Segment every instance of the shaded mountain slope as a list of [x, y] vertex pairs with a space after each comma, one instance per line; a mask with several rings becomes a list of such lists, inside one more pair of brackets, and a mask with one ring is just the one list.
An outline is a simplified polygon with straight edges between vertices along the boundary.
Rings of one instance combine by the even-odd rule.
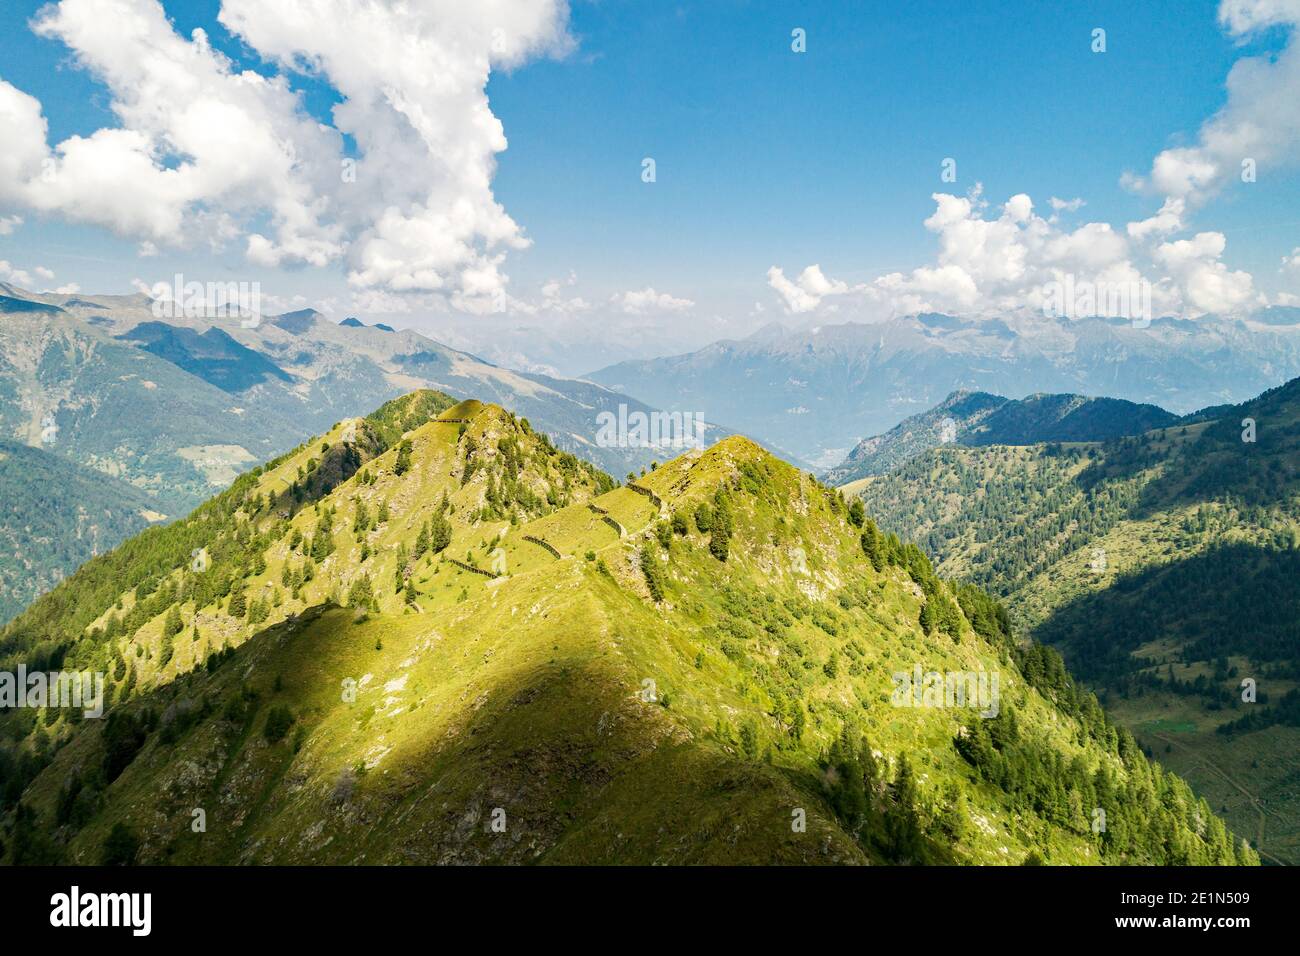
[[260, 354], [241, 345], [221, 329], [214, 327], [202, 333], [189, 329], [173, 327], [161, 322], [147, 322], [136, 326], [119, 337], [138, 345], [146, 351], [168, 361], [227, 392], [238, 393], [268, 379], [278, 379], [284, 382], [293, 381], [290, 376]]
[[65, 576], [66, 572], [167, 516], [157, 512], [154, 498], [125, 483], [86, 469], [51, 453], [14, 442], [0, 441], [0, 575], [0, 625], [7, 621]]

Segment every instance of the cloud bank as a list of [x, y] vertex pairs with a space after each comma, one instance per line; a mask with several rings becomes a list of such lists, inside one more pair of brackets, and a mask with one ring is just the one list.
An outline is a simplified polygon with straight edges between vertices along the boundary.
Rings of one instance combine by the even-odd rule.
[[[1231, 270], [1221, 260], [1227, 244], [1222, 232], [1201, 232], [1188, 239], [1144, 243], [1104, 222], [1089, 222], [1070, 229], [1060, 224], [1058, 208], [1048, 219], [1038, 215], [1030, 197], [1019, 193], [991, 211], [978, 187], [967, 196], [933, 193], [936, 209], [924, 226], [938, 237], [937, 262], [852, 286], [826, 277], [818, 266], [810, 266], [792, 283], [778, 266], [769, 269], [768, 280], [787, 312], [794, 314], [849, 308], [867, 316], [884, 317], [934, 311], [975, 315], [1046, 309], [1054, 289], [1064, 285], [1102, 289], [1149, 288], [1151, 305], [1158, 314], [1235, 314], [1263, 304], [1249, 273]], [[1136, 317], [1126, 306], [1112, 314]]]
[[1260, 168], [1291, 161], [1300, 141], [1300, 49], [1294, 36], [1300, 24], [1300, 0], [1224, 0], [1219, 9], [1219, 22], [1231, 36], [1242, 42], [1270, 28], [1283, 28], [1290, 34], [1286, 46], [1275, 56], [1245, 57], [1234, 64], [1226, 80], [1227, 103], [1202, 125], [1195, 145], [1164, 150], [1155, 158], [1147, 177], [1129, 177], [1128, 182], [1138, 188], [1149, 187], [1167, 198], [1162, 212], [1167, 232], [1180, 225], [1183, 212], [1203, 204], [1229, 182], [1244, 175], [1257, 175]]

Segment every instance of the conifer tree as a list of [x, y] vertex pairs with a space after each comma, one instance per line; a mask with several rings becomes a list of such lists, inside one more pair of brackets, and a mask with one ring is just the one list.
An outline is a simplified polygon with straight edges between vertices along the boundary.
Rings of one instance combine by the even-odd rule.
[[900, 862], [921, 862], [924, 844], [921, 826], [917, 809], [918, 795], [915, 777], [906, 754], [902, 754], [899, 758], [890, 807], [886, 815], [885, 828], [892, 856]]
[[403, 440], [399, 446], [398, 453], [394, 465], [394, 474], [398, 476], [404, 475], [410, 469], [411, 461], [412, 444], [410, 440]]
[[862, 527], [865, 520], [865, 508], [860, 498], [854, 498], [848, 510], [848, 519], [851, 525], [855, 527]]
[[433, 518], [429, 527], [429, 536], [428, 545], [431, 551], [436, 554], [442, 552], [450, 545], [452, 537], [452, 528], [449, 521], [440, 511]]
[[179, 612], [179, 607], [173, 603], [164, 621], [163, 632], [165, 638], [171, 638], [183, 631], [184, 625]]
[[861, 537], [861, 548], [870, 561], [874, 569], [878, 572], [884, 569], [884, 554], [880, 536], [878, 529], [874, 522], [866, 519]]

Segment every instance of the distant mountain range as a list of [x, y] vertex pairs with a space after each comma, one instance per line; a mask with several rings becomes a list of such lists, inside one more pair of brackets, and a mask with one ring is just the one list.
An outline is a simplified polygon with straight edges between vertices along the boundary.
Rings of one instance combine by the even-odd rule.
[[192, 506], [229, 481], [235, 471], [412, 388], [436, 387], [454, 394], [476, 394], [503, 402], [551, 436], [557, 445], [618, 474], [667, 458], [670, 452], [597, 444], [599, 412], [654, 411], [640, 401], [591, 383], [503, 369], [410, 331], [366, 324], [353, 316], [337, 324], [311, 309], [264, 318], [252, 328], [238, 320], [155, 316], [149, 297], [33, 294], [0, 283], [0, 434], [66, 454], [86, 465], [119, 475], [167, 499], [169, 510]]
[[826, 473], [826, 481], [838, 486], [871, 476], [885, 474], [917, 455], [939, 445], [953, 442], [969, 446], [996, 445], [1026, 445], [1050, 442], [1102, 441], [1173, 424], [1180, 417], [1152, 405], [1139, 405], [1125, 400], [1068, 395], [1032, 395], [1018, 401], [986, 393], [958, 391], [928, 411], [908, 418], [884, 434], [860, 441], [843, 463]]
[[607, 308], [598, 308], [573, 314], [554, 312], [536, 315], [487, 314], [467, 323], [453, 314], [425, 318], [420, 327], [428, 335], [452, 347], [472, 353], [500, 366], [576, 379], [589, 370], [624, 361], [655, 358], [690, 351], [735, 333], [737, 326], [713, 316], [656, 312], [633, 314]]
[[691, 354], [615, 364], [586, 377], [668, 410], [694, 410], [753, 436], [760, 437], [821, 468], [836, 467], [862, 438], [884, 433], [909, 416], [928, 410], [957, 389], [1018, 397], [1040, 392], [1100, 395], [1156, 405], [1181, 415], [1206, 406], [1241, 401], [1300, 373], [1300, 309], [1274, 307], [1244, 320], [1207, 317], [1192, 321], [1164, 317], [1141, 329], [1121, 320], [1093, 319], [1075, 321], [1023, 315], [979, 320], [927, 314], [880, 323], [827, 325], [795, 333], [774, 325], [740, 341], [720, 341]]
[[[260, 385], [244, 393], [227, 391], [219, 385], [257, 376], [240, 370], [245, 356], [237, 352], [223, 361], [213, 354], [222, 343], [181, 328], [170, 334], [155, 326], [146, 342], [162, 354], [155, 354], [125, 338], [138, 324], [155, 322], [143, 297], [103, 300], [44, 295], [41, 301], [21, 299], [26, 294], [0, 285], [8, 301], [0, 301], [0, 436], [42, 449], [80, 465], [120, 479], [153, 496], [158, 511], [174, 516], [184, 513], [231, 480], [241, 470], [302, 440], [306, 427], [292, 416], [303, 417], [305, 402], [275, 408], [264, 402], [253, 407]], [[288, 383], [273, 378], [282, 392]]]
[[[266, 318], [249, 328], [236, 319], [158, 318], [148, 297], [34, 294], [0, 283], [0, 438], [27, 445], [106, 477], [103, 496], [84, 496], [85, 479], [66, 482], [69, 498], [57, 499], [58, 481], [41, 488], [44, 501], [74, 515], [80, 501], [111, 500], [129, 485], [143, 496], [128, 509], [111, 508], [117, 516], [147, 510], [175, 519], [232, 482], [239, 473], [393, 397], [419, 388], [434, 387], [455, 395], [479, 395], [509, 407], [551, 438], [555, 446], [621, 476], [681, 451], [598, 440], [601, 412], [623, 417], [655, 411], [643, 402], [595, 384], [503, 369], [415, 333], [350, 318], [337, 324], [311, 309]], [[140, 527], [138, 518], [96, 522], [96, 534], [65, 542], [52, 527], [42, 530], [52, 562], [13, 591], [20, 606], [94, 552], [109, 548]], [[22, 573], [19, 565], [0, 558], [0, 575]], [[18, 503], [17, 491], [0, 484], [0, 496]], [[720, 426], [704, 433], [710, 441], [731, 433]], [[17, 608], [0, 598], [0, 621]], [[69, 535], [78, 533], [75, 520], [60, 525]]]

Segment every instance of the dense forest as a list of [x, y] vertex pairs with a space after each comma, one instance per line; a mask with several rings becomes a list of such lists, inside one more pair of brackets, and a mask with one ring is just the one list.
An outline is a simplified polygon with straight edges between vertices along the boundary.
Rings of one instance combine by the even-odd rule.
[[[890, 475], [873, 481], [862, 495], [867, 508], [902, 535], [915, 537], [945, 572], [970, 580], [1009, 600], [1017, 616], [1041, 640], [1064, 649], [1079, 676], [1125, 695], [1156, 687], [1198, 699], [1209, 711], [1240, 707], [1240, 698], [1223, 690], [1246, 658], [1255, 677], [1294, 680], [1300, 605], [1293, 583], [1300, 565], [1300, 382], [1291, 382], [1240, 406], [1217, 410], [1217, 419], [1191, 415], [1186, 423], [1106, 442], [987, 448], [946, 447], [918, 457]], [[1176, 659], [1144, 657], [1138, 650], [1156, 637], [1178, 645]], [[1178, 676], [1168, 665], [1203, 665], [1194, 676]], [[1269, 719], [1265, 711], [1234, 727], [1258, 727]]]

